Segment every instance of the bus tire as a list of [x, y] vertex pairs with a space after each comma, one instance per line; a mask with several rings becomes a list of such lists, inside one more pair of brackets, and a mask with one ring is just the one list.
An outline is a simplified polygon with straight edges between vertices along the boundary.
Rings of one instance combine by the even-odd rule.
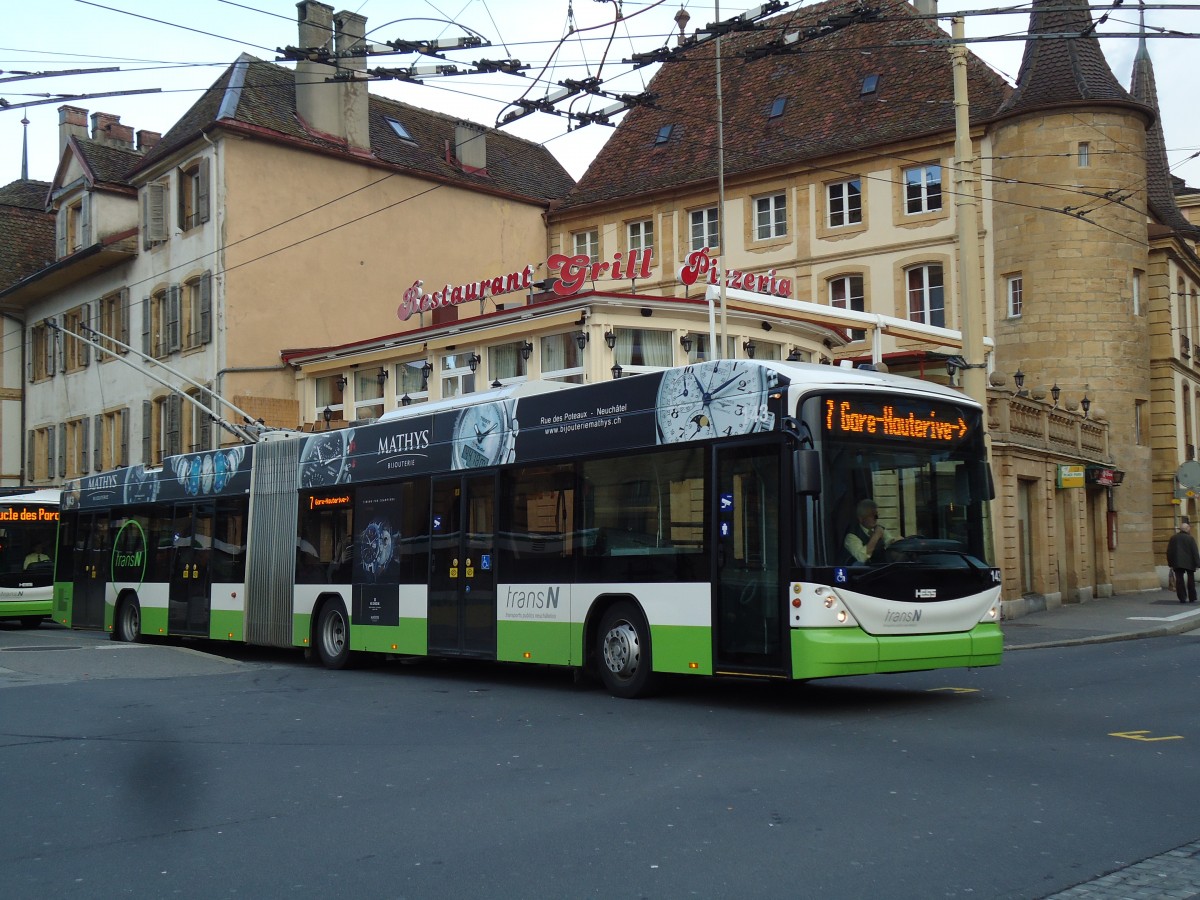
[[597, 634], [596, 661], [600, 676], [605, 686], [614, 696], [630, 699], [647, 696], [652, 690], [656, 681], [653, 676], [649, 626], [635, 603], [623, 601], [612, 606], [604, 613]]
[[317, 656], [324, 667], [331, 669], [342, 669], [350, 666], [353, 655], [350, 648], [349, 634], [350, 626], [344, 604], [339, 600], [331, 600], [323, 606], [319, 615], [315, 640]]
[[32, 629], [40, 627], [43, 617], [39, 616], [31, 616], [29, 617], [22, 617], [20, 620], [20, 626], [25, 629]]
[[126, 598], [120, 602], [114, 616], [114, 624], [111, 639], [115, 641], [132, 643], [139, 641], [141, 623], [140, 606], [137, 600], [132, 598]]

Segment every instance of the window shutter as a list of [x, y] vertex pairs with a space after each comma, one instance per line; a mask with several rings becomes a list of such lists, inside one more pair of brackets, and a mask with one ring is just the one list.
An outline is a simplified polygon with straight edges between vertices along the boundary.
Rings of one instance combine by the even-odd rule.
[[128, 465], [129, 425], [129, 420], [128, 409], [122, 409], [119, 413], [120, 420], [121, 436], [119, 463], [121, 465]]
[[[124, 344], [130, 344], [130, 296], [128, 288], [122, 288], [119, 295], [119, 334], [115, 336]], [[122, 348], [117, 348], [117, 352], [123, 355], [127, 354], [129, 350]]]
[[[197, 410], [200, 420], [199, 428], [198, 445], [197, 449], [201, 451], [207, 451], [212, 449], [212, 418], [210, 414]], [[211, 390], [207, 387], [208, 394], [201, 394], [200, 399], [212, 402]]]
[[87, 418], [80, 420], [77, 424], [77, 432], [80, 444], [78, 452], [79, 474], [85, 474], [89, 471], [88, 467], [89, 453], [89, 428]]
[[167, 399], [167, 426], [166, 455], [174, 456], [182, 453], [180, 427], [182, 401], [179, 395], [173, 394]]
[[180, 351], [181, 346], [180, 324], [181, 312], [181, 289], [179, 284], [169, 286], [167, 294], [167, 322], [166, 349], [168, 353]]
[[67, 208], [60, 208], [56, 215], [56, 258], [61, 258], [67, 255], [67, 223], [69, 215]]
[[26, 351], [25, 355], [26, 367], [26, 378], [28, 382], [32, 383], [35, 377], [34, 354], [34, 329], [30, 328], [26, 333]]
[[199, 320], [200, 341], [203, 345], [212, 341], [212, 276], [210, 272], [206, 272], [202, 277], [200, 283], [200, 301]]
[[153, 243], [167, 240], [166, 197], [166, 186], [160, 183], [154, 183], [147, 185], [144, 197], [145, 239], [144, 244], [148, 250]]
[[[90, 364], [91, 347], [89, 343], [82, 340], [79, 343], [79, 361], [81, 366], [85, 367]], [[92, 304], [83, 304], [82, 311], [81, 323], [89, 326], [93, 326], [92, 317]], [[84, 329], [80, 328], [80, 336], [90, 339], [90, 335]], [[101, 306], [99, 301], [95, 305], [97, 312]]]
[[142, 437], [142, 462], [144, 466], [151, 466], [156, 461], [152, 459], [153, 413], [153, 402], [144, 400], [142, 404], [143, 412]]
[[196, 208], [197, 224], [209, 222], [210, 214], [210, 189], [209, 166], [211, 162], [207, 159], [202, 159], [199, 165], [198, 174], [198, 195], [196, 199]]
[[93, 417], [93, 470], [98, 473], [103, 470], [104, 428], [105, 420], [104, 414], [98, 414]]
[[89, 247], [93, 242], [91, 238], [90, 207], [90, 195], [86, 193], [81, 197], [80, 216], [80, 248]]
[[58, 444], [58, 473], [60, 478], [65, 478], [67, 465], [67, 427], [65, 423], [61, 423], [58, 427], [58, 433], [59, 437]]
[[[52, 328], [47, 323], [45, 335], [45, 373], [47, 377], [53, 377], [56, 373], [56, 356], [55, 352], [57, 337], [57, 333], [56, 329]], [[55, 318], [49, 318], [46, 322], [51, 323], [55, 322]]]
[[151, 342], [152, 304], [152, 298], [148, 296], [143, 298], [143, 328], [142, 353], [147, 356], [155, 355]]
[[25, 465], [27, 481], [31, 484], [35, 482], [36, 478], [35, 456], [36, 448], [36, 433], [30, 430], [27, 434], [27, 447]]
[[46, 471], [47, 479], [52, 479], [56, 470], [55, 461], [55, 426], [51, 425], [46, 427], [45, 431], [47, 436], [46, 449]]

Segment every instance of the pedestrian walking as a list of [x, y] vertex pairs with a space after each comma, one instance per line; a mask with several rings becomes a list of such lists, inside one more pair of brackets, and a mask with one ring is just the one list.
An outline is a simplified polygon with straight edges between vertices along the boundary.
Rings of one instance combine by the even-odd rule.
[[1195, 538], [1190, 534], [1190, 522], [1185, 520], [1179, 525], [1179, 530], [1169, 541], [1167, 547], [1167, 561], [1175, 576], [1175, 586], [1179, 602], [1195, 603], [1197, 599], [1197, 591], [1195, 581], [1195, 571], [1200, 565], [1200, 551]]

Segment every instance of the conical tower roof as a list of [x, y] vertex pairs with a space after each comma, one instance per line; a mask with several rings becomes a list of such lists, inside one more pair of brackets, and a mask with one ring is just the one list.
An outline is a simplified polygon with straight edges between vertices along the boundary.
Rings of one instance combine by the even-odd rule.
[[1178, 208], [1171, 179], [1163, 129], [1161, 123], [1153, 65], [1147, 49], [1143, 25], [1143, 33], [1134, 62], [1131, 80], [1131, 91], [1133, 98], [1151, 108], [1155, 113], [1154, 121], [1147, 128], [1146, 164], [1148, 206], [1151, 213], [1161, 224], [1194, 237], [1200, 237], [1200, 227], [1190, 223]]
[[1031, 36], [1026, 45], [1015, 91], [999, 108], [997, 116], [1006, 116], [1044, 108], [1082, 103], [1115, 102], [1141, 106], [1120, 84], [1110, 69], [1096, 37], [1087, 0], [1033, 0], [1029, 32]]

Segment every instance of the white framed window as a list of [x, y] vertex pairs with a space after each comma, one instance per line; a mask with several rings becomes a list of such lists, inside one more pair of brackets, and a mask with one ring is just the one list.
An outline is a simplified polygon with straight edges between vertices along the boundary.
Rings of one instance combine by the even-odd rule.
[[640, 250], [652, 250], [654, 243], [653, 219], [646, 219], [628, 223], [628, 247], [629, 251]]
[[1132, 311], [1134, 315], [1142, 315], [1142, 303], [1144, 279], [1145, 273], [1139, 269], [1134, 269], [1132, 273], [1131, 286]]
[[828, 226], [832, 228], [862, 223], [861, 179], [852, 179], [827, 185]]
[[905, 273], [906, 279], [909, 320], [938, 327], [945, 327], [945, 304], [942, 266], [934, 264], [927, 264], [907, 269]]
[[477, 368], [478, 364], [474, 350], [466, 350], [444, 355], [440, 359], [441, 398], [445, 399], [475, 392], [475, 370], [470, 366], [473, 359]]
[[1006, 281], [1007, 313], [1010, 319], [1022, 316], [1023, 296], [1023, 277], [1019, 274], [1007, 276]]
[[599, 247], [598, 230], [593, 229], [572, 233], [574, 255], [586, 255], [590, 262], [599, 262]]
[[384, 390], [389, 370], [383, 367], [378, 367], [354, 372], [354, 420], [370, 420], [379, 418], [384, 413]]
[[396, 389], [396, 400], [398, 406], [405, 406], [415, 403], [423, 402], [429, 400], [428, 380], [424, 371], [425, 360], [421, 359], [396, 364], [394, 376]]
[[[711, 360], [709, 334], [701, 332], [689, 332], [683, 339], [683, 344], [689, 363], [705, 362]], [[727, 336], [725, 358], [736, 358], [737, 337], [733, 336]]]
[[533, 345], [523, 340], [488, 347], [488, 375], [493, 383], [499, 381], [503, 384], [526, 380], [528, 372], [527, 362], [533, 351]]
[[347, 383], [344, 376], [340, 373], [316, 377], [313, 382], [314, 388], [314, 413], [311, 421], [318, 423], [324, 422], [324, 413], [327, 408], [330, 412], [330, 422], [345, 422], [345, 388]]
[[745, 358], [760, 360], [781, 360], [782, 346], [777, 343], [750, 338], [742, 343], [742, 348]]
[[937, 165], [930, 165], [904, 169], [905, 212], [910, 215], [934, 211], [942, 209], [941, 167]]
[[541, 378], [551, 380], [579, 384], [584, 383], [583, 349], [579, 345], [579, 335], [584, 332], [567, 332], [542, 337], [540, 343]]
[[658, 370], [669, 367], [673, 364], [672, 343], [674, 332], [662, 330], [635, 328], [615, 328], [614, 362], [622, 367], [622, 375]]
[[[849, 274], [830, 279], [828, 283], [829, 302], [832, 307], [861, 312], [865, 311], [864, 280], [862, 274]], [[850, 330], [851, 340], [864, 340], [866, 335], [865, 329], [853, 328]]]
[[755, 240], [765, 240], [780, 237], [787, 236], [786, 196], [783, 192], [769, 196], [755, 198]]
[[690, 237], [689, 248], [693, 251], [706, 248], [719, 249], [719, 223], [717, 207], [713, 206], [703, 209], [690, 211]]
[[1090, 167], [1090, 146], [1088, 142], [1079, 142], [1077, 150], [1077, 163], [1079, 167]]

